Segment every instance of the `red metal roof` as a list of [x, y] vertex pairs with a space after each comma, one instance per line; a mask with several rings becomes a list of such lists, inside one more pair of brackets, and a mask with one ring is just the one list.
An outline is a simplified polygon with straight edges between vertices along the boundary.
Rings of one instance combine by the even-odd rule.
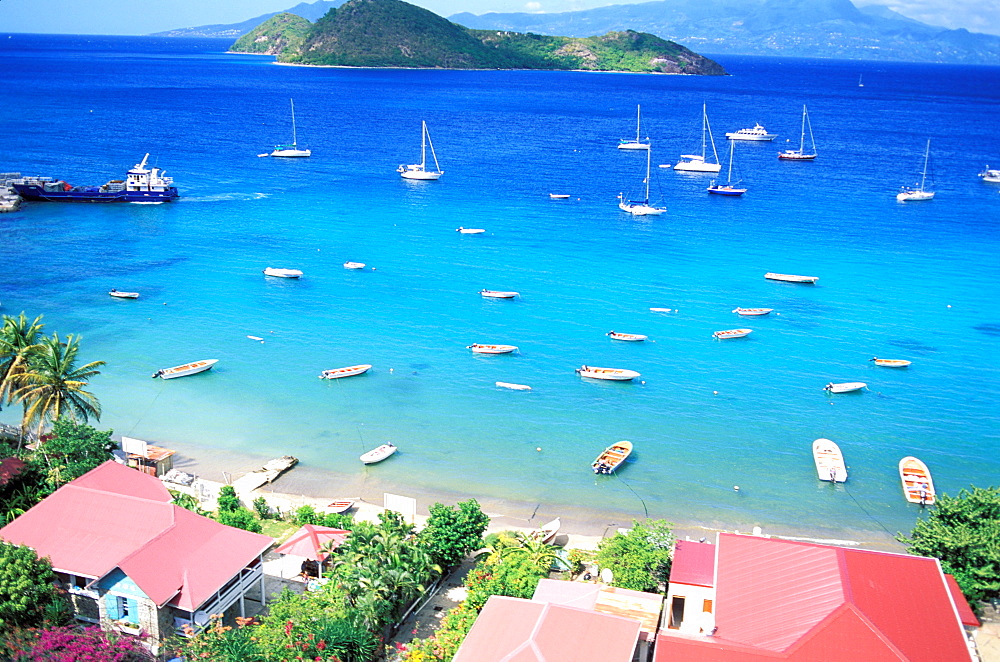
[[981, 623], [970, 606], [954, 576], [950, 574], [945, 574], [948, 587], [954, 601], [959, 614], [960, 619], [963, 625], [974, 627], [980, 627]]
[[345, 542], [351, 531], [328, 527], [306, 524], [298, 530], [283, 544], [275, 550], [277, 553], [304, 557], [316, 561], [326, 560], [330, 553], [321, 551], [321, 547], [328, 542], [334, 543], [330, 549], [335, 549]]
[[187, 610], [195, 609], [273, 543], [271, 538], [229, 527], [171, 504], [169, 494], [158, 479], [112, 462], [108, 462], [61, 488], [0, 531], [0, 537], [10, 542], [31, 547], [41, 556], [49, 556], [56, 571], [100, 578], [117, 567], [126, 573], [144, 593], [159, 605], [169, 602]]
[[500, 596], [491, 596], [487, 602], [454, 658], [454, 662], [630, 662], [639, 637], [639, 622], [632, 620], [571, 607]]
[[673, 584], [683, 584], [710, 587], [714, 586], [715, 566], [715, 545], [707, 543], [688, 541], [677, 541], [672, 562], [669, 582]]

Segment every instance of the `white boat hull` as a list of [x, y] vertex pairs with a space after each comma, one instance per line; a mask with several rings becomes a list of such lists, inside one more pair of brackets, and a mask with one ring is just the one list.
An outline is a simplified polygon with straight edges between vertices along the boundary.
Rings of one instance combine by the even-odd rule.
[[898, 201], [904, 202], [907, 201], [919, 201], [930, 200], [934, 198], [935, 194], [936, 193], [922, 190], [906, 190], [898, 193], [896, 197]]
[[287, 149], [275, 149], [270, 154], [271, 157], [296, 158], [311, 157], [311, 150]]
[[630, 381], [641, 376], [639, 372], [623, 369], [615, 369], [587, 366], [583, 366], [575, 371], [583, 378], [614, 381]]
[[640, 334], [619, 333], [612, 331], [605, 334], [613, 340], [629, 342], [639, 342], [647, 340], [648, 336]]
[[505, 354], [514, 352], [518, 350], [517, 346], [509, 345], [490, 345], [474, 344], [466, 347], [474, 353], [487, 354]]
[[365, 464], [371, 464], [383, 461], [384, 460], [394, 454], [399, 449], [392, 444], [385, 444], [361, 455], [359, 459]]
[[816, 283], [820, 279], [817, 277], [785, 274], [771, 273], [770, 272], [765, 274], [766, 279], [788, 282], [812, 284]]
[[666, 209], [643, 204], [631, 204], [623, 201], [619, 206], [621, 210], [631, 214], [634, 216], [659, 215], [664, 213]]
[[836, 443], [828, 439], [821, 438], [814, 441], [812, 449], [817, 473], [819, 480], [834, 482], [846, 482], [848, 475], [842, 452]]
[[908, 360], [902, 360], [884, 359], [874, 358], [870, 360], [877, 366], [883, 367], [900, 368], [909, 366], [912, 362]]
[[732, 329], [730, 330], [718, 331], [713, 333], [713, 336], [718, 339], [728, 339], [745, 337], [752, 333], [752, 329]]
[[405, 167], [405, 169], [400, 171], [401, 177], [405, 179], [414, 180], [420, 180], [424, 181], [431, 180], [437, 180], [442, 176], [443, 172], [437, 172], [424, 170], [420, 166], [410, 165]]
[[479, 292], [483, 298], [513, 299], [518, 296], [518, 292], [510, 291], [497, 291], [483, 290]]
[[191, 375], [206, 371], [212, 368], [218, 361], [217, 359], [206, 360], [198, 361], [166, 369], [162, 369], [153, 374], [153, 378], [158, 377], [165, 380]]
[[760, 316], [767, 315], [774, 310], [773, 309], [767, 308], [739, 308], [739, 307], [731, 311], [742, 316]]
[[929, 470], [925, 464], [917, 458], [909, 456], [899, 460], [899, 473], [906, 500], [911, 503], [917, 503], [923, 505], [932, 505], [936, 499], [936, 493]]
[[462, 234], [480, 234], [485, 233], [485, 229], [477, 228], [468, 228], [460, 227], [455, 230]]
[[521, 384], [503, 382], [498, 381], [494, 384], [499, 388], [504, 388], [512, 390], [517, 390], [528, 391], [532, 390], [530, 386]]
[[295, 269], [273, 268], [269, 267], [263, 270], [264, 275], [269, 277], [290, 278], [296, 279], [301, 277], [304, 273], [300, 270]]
[[983, 172], [979, 173], [979, 176], [983, 182], [992, 183], [1000, 183], [1000, 170], [994, 169], [990, 169], [987, 167]]
[[139, 298], [139, 293], [133, 292], [123, 292], [115, 290], [109, 291], [109, 295], [116, 298], [127, 299], [135, 299]]
[[695, 160], [681, 161], [673, 166], [673, 170], [677, 171], [698, 172], [718, 173], [721, 169], [721, 164], [708, 163], [700, 159]]
[[364, 373], [371, 369], [373, 365], [367, 364], [362, 364], [360, 365], [347, 367], [343, 368], [327, 370], [323, 371], [319, 376], [320, 379], [336, 379], [359, 375]]
[[630, 141], [630, 142], [619, 143], [618, 149], [625, 150], [647, 150], [651, 147], [648, 143], [634, 142]]
[[862, 382], [852, 382], [848, 383], [830, 383], [823, 388], [830, 393], [844, 393], [858, 391], [867, 387], [867, 384]]

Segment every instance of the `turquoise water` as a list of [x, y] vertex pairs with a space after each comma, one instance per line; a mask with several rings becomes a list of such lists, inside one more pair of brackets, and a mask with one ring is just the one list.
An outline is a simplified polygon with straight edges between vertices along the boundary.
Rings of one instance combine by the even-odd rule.
[[[0, 313], [44, 314], [49, 330], [84, 335], [84, 359], [108, 362], [92, 387], [105, 409], [99, 426], [145, 439], [269, 455], [296, 454], [306, 465], [421, 487], [566, 505], [590, 504], [682, 521], [744, 526], [749, 523], [896, 532], [910, 528], [919, 510], [903, 501], [895, 465], [906, 454], [924, 459], [943, 493], [997, 482], [1000, 315], [1000, 189], [975, 177], [987, 163], [1000, 162], [1000, 68], [720, 57], [733, 76], [722, 78], [535, 72], [379, 71], [278, 67], [264, 57], [225, 55], [218, 41], [13, 35], [0, 41], [0, 68], [9, 84], [0, 119], [9, 130], [0, 146], [0, 168], [92, 185], [120, 176], [146, 152], [175, 178], [183, 199], [161, 206], [25, 204], [19, 213], [0, 216]], [[664, 216], [635, 219], [617, 210], [616, 194], [641, 188], [646, 156], [613, 148], [634, 129], [635, 104], [641, 103], [656, 165], [700, 149], [701, 103], [706, 103], [720, 153], [729, 149], [722, 134], [759, 122], [780, 136], [774, 143], [737, 145], [736, 164], [750, 192], [738, 200], [706, 195], [709, 177], [653, 168], [653, 197], [669, 208]], [[816, 480], [809, 445], [818, 436], [838, 441], [851, 469], [850, 483], [836, 487]], [[403, 182], [393, 169], [419, 158], [420, 120], [427, 120], [445, 175], [437, 182]], [[808, 104], [820, 155], [814, 163], [779, 163], [775, 152], [798, 143], [802, 103]], [[600, 450], [620, 438], [635, 443], [633, 459], [614, 477], [595, 477], [588, 467]], [[256, 155], [290, 138], [288, 97], [295, 97], [299, 140], [313, 149], [310, 160], [257, 159]], [[895, 190], [918, 179], [928, 137], [935, 201], [897, 204]], [[630, 384], [583, 381], [572, 372], [582, 363], [638, 370], [643, 378]], [[202, 358], [220, 359], [211, 373], [167, 382], [148, 378], [154, 370]], [[389, 440], [402, 450], [382, 465], [363, 469], [356, 456]], [[331, 382], [315, 379], [321, 369], [373, 363], [366, 376]], [[766, 271], [820, 276], [816, 287], [766, 281]], [[830, 396], [820, 389], [830, 381], [867, 381], [867, 392]], [[471, 355], [472, 342], [516, 344], [518, 355]], [[303, 269], [300, 282], [263, 278], [266, 265]], [[648, 334], [650, 343], [618, 343], [604, 336], [608, 330]], [[714, 341], [712, 331], [740, 327], [755, 330], [744, 340]], [[873, 367], [871, 356], [913, 360], [904, 371]], [[481, 288], [519, 290], [516, 301], [484, 300]], [[766, 318], [739, 318], [735, 306], [775, 308]], [[141, 292], [137, 302], [110, 299], [111, 287]], [[530, 393], [496, 389], [497, 380], [532, 385]], [[347, 259], [370, 265], [363, 273], [342, 269]], [[486, 228], [482, 236], [455, 233], [458, 226]]]

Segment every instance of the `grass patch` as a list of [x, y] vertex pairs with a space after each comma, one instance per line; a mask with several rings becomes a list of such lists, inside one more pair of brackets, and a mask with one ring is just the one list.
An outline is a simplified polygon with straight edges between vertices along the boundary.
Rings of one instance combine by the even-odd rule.
[[283, 543], [300, 527], [294, 523], [277, 520], [267, 519], [269, 520], [261, 520], [262, 533], [275, 539], [278, 544]]

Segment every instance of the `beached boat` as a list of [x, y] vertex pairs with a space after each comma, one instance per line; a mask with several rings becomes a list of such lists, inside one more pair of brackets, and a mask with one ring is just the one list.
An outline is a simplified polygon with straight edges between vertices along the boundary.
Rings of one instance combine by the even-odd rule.
[[718, 339], [728, 339], [744, 337], [752, 333], [752, 329], [731, 329], [727, 330], [717, 331], [713, 333], [713, 336]]
[[456, 229], [456, 231], [463, 234], [478, 234], [485, 233], [486, 230], [481, 228], [470, 228], [460, 227]]
[[561, 526], [561, 520], [557, 516], [557, 518], [540, 526], [537, 530], [528, 535], [533, 540], [548, 544], [556, 537]]
[[1000, 169], [990, 169], [988, 164], [982, 173], [977, 174], [983, 182], [992, 183], [1000, 183]]
[[908, 456], [901, 459], [899, 463], [899, 473], [905, 498], [909, 502], [924, 505], [933, 505], [936, 499], [936, 494], [930, 472], [926, 465], [920, 460], [912, 456]]
[[161, 369], [152, 374], [152, 378], [171, 379], [196, 374], [210, 369], [218, 362], [217, 358], [192, 362], [187, 364], [165, 369]]
[[504, 388], [512, 390], [518, 390], [527, 391], [532, 390], [530, 386], [521, 384], [498, 381], [494, 384], [499, 388]]
[[713, 179], [706, 191], [711, 194], [733, 197], [742, 196], [747, 190], [747, 188], [738, 186], [739, 180], [734, 184], [732, 178], [735, 142], [730, 142], [730, 150], [727, 180], [726, 184], [718, 184]]
[[874, 362], [876, 366], [898, 368], [910, 366], [912, 362], [908, 360], [886, 359], [882, 359], [874, 357], [868, 361]]
[[618, 149], [627, 150], [648, 150], [650, 147], [650, 139], [647, 137], [644, 141], [640, 140], [641, 122], [641, 109], [639, 105], [637, 105], [637, 117], [636, 136], [634, 140], [630, 139], [621, 139], [617, 147]]
[[339, 500], [331, 503], [326, 506], [325, 511], [332, 514], [340, 514], [348, 511], [355, 505], [356, 501], [354, 500]]
[[[802, 161], [807, 160], [814, 160], [817, 155], [813, 133], [808, 116], [807, 107], [803, 105], [802, 128], [800, 138], [800, 147], [796, 150], [785, 150], [778, 153], [778, 158], [782, 160]], [[805, 147], [804, 138], [807, 126], [809, 132], [812, 148], [810, 152], [806, 152], [804, 148]]]
[[135, 299], [139, 298], [139, 293], [135, 292], [125, 292], [112, 289], [109, 293], [109, 295], [116, 298], [127, 299]]
[[842, 452], [836, 443], [828, 439], [820, 438], [813, 441], [812, 450], [818, 478], [825, 481], [838, 482], [846, 482], [848, 475]]
[[625, 461], [632, 451], [634, 445], [629, 441], [619, 441], [606, 448], [597, 458], [592, 464], [593, 472], [600, 474], [610, 474]]
[[567, 199], [571, 198], [569, 194], [556, 194], [550, 193], [549, 195], [550, 199], [559, 200]]
[[290, 98], [291, 110], [291, 114], [293, 137], [293, 142], [289, 145], [276, 145], [270, 155], [273, 157], [307, 157], [311, 156], [311, 149], [299, 149], [297, 145], [297, 137], [295, 116], [294, 109], [294, 101]]
[[624, 193], [619, 193], [618, 200], [620, 209], [635, 216], [654, 215], [659, 215], [665, 212], [667, 208], [657, 207], [650, 204], [649, 199], [651, 150], [647, 149], [647, 154], [646, 175], [644, 180], [645, 188], [645, 196], [643, 200], [639, 201], [630, 200], [626, 198]]
[[514, 352], [518, 350], [517, 346], [500, 344], [477, 344], [475, 343], [466, 347], [474, 353], [489, 354], [504, 354]]
[[794, 283], [815, 284], [819, 279], [819, 277], [796, 275], [772, 273], [768, 272], [763, 276], [767, 279]]
[[366, 264], [364, 263], [348, 261], [343, 264], [343, 268], [351, 270], [361, 270], [365, 268]]
[[269, 277], [290, 278], [296, 279], [301, 277], [304, 273], [300, 270], [294, 269], [278, 268], [268, 267], [263, 270], [264, 275]]
[[322, 371], [318, 378], [322, 379], [336, 379], [359, 375], [364, 373], [371, 369], [373, 365], [367, 364], [358, 365], [335, 369], [326, 370]]
[[165, 172], [156, 167], [146, 168], [149, 156], [148, 152], [139, 163], [129, 170], [125, 180], [112, 180], [100, 186], [74, 186], [62, 180], [54, 180], [49, 177], [28, 177], [11, 180], [10, 184], [22, 199], [29, 201], [74, 202], [153, 202], [157, 203], [172, 201], [179, 197], [178, 189], [173, 186], [173, 178], [165, 176]]
[[778, 136], [776, 134], [768, 133], [764, 127], [756, 122], [754, 127], [741, 129], [735, 132], [728, 132], [725, 134], [727, 139], [731, 140], [752, 141], [771, 141]]
[[514, 291], [496, 291], [484, 289], [479, 292], [484, 298], [489, 298], [512, 299], [520, 295], [519, 293]]
[[744, 308], [738, 307], [731, 312], [744, 316], [760, 316], [767, 315], [774, 310], [773, 309], [767, 308]]
[[824, 386], [823, 390], [833, 393], [844, 393], [862, 390], [862, 389], [867, 388], [867, 384], [862, 382], [833, 383], [832, 382]]
[[[397, 170], [403, 178], [413, 180], [436, 180], [440, 178], [443, 173], [439, 166], [426, 122], [422, 120], [421, 159], [421, 163], [409, 165], [403, 164], [398, 166]], [[426, 165], [426, 150], [429, 145], [433, 157], [435, 170], [427, 170]]]
[[613, 340], [616, 340], [630, 342], [638, 342], [647, 340], [648, 336], [640, 334], [621, 333], [613, 331], [609, 331], [606, 335]]
[[598, 367], [583, 365], [575, 371], [582, 377], [593, 379], [617, 381], [629, 381], [642, 376], [638, 372], [630, 370]]
[[[706, 107], [703, 103], [703, 128], [702, 153], [699, 155], [681, 155], [679, 162], [672, 167], [676, 171], [705, 172], [720, 172], [721, 168], [711, 131], [707, 115]], [[707, 146], [709, 140], [713, 150], [714, 163], [707, 162]]]
[[896, 196], [897, 200], [902, 202], [909, 201], [923, 201], [933, 199], [936, 193], [927, 190], [925, 188], [929, 155], [929, 150], [930, 140], [928, 140], [926, 146], [924, 164], [921, 179], [919, 185], [915, 187], [903, 186], [900, 191]]
[[360, 456], [360, 460], [365, 464], [371, 464], [383, 461], [384, 460], [397, 452], [398, 448], [390, 442], [365, 453]]

